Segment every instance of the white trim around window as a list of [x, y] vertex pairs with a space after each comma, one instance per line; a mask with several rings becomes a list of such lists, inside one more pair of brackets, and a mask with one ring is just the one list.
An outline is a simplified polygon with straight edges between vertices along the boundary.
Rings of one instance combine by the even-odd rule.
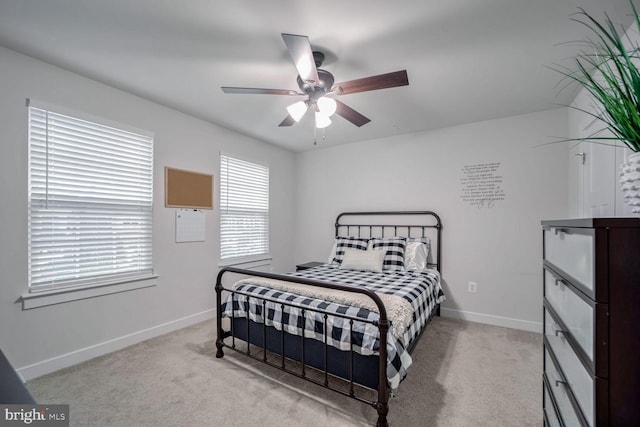
[[105, 121], [88, 120], [81, 114], [74, 114], [28, 102], [29, 155], [28, 256], [28, 293], [22, 296], [24, 309], [150, 286], [155, 283], [152, 258], [153, 160], [153, 136], [148, 133], [137, 133]]

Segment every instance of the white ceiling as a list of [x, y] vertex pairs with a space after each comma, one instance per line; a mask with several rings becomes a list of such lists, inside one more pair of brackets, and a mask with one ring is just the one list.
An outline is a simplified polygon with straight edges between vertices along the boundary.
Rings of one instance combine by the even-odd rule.
[[275, 1], [253, 0], [220, 1], [201, 0], [0, 0], [0, 44], [9, 48], [236, 131], [294, 151], [313, 149], [314, 133], [312, 120], [306, 119], [289, 128], [277, 127], [286, 115], [286, 106], [299, 98], [274, 95], [223, 94], [220, 86], [235, 86], [297, 90], [295, 70], [280, 34], [284, 32], [309, 36], [314, 50], [322, 50], [327, 57], [322, 67], [334, 74], [337, 82], [407, 69], [410, 86], [340, 96], [340, 100], [373, 120], [360, 128], [337, 116], [323, 134], [318, 131], [318, 146], [341, 144], [544, 110], [572, 102], [576, 88], [558, 92], [559, 75], [546, 67], [568, 63], [580, 46], [561, 43], [584, 39], [586, 28], [570, 21], [570, 15], [580, 7], [601, 18], [603, 10], [625, 27], [631, 24], [629, 0], [426, 0], [404, 1], [372, 0], [281, 0]]

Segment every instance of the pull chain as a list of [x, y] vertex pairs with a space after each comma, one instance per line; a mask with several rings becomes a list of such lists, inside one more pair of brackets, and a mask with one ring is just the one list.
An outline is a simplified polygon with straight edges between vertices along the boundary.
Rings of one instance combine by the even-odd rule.
[[[316, 146], [317, 146], [317, 129], [314, 125], [314, 138], [313, 145]], [[321, 136], [322, 142], [326, 141], [326, 128], [323, 128], [322, 130], [322, 134]]]

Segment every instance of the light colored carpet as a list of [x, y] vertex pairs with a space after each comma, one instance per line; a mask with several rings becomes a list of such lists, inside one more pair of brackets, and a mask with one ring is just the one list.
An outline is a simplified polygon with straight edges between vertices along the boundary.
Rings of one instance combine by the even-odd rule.
[[[215, 323], [211, 321], [186, 328], [30, 381], [26, 385], [39, 403], [55, 404], [60, 403], [70, 404], [71, 426], [357, 426], [375, 425], [377, 412], [371, 407], [283, 373], [229, 350], [222, 359], [215, 359], [214, 333]], [[435, 318], [413, 353], [414, 363], [399, 389], [399, 396], [390, 400], [389, 422], [391, 426], [519, 426], [540, 426], [542, 422], [541, 397], [542, 337], [538, 334], [444, 318]]]

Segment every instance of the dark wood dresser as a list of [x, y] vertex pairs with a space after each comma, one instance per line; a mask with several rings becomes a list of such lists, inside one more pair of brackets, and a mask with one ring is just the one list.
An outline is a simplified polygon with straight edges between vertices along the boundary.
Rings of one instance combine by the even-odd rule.
[[296, 272], [305, 270], [325, 264], [323, 262], [313, 261], [314, 262], [309, 262], [302, 264], [300, 264], [296, 265]]
[[543, 405], [545, 426], [640, 426], [640, 218], [595, 218], [570, 220], [543, 221], [544, 313], [544, 350]]

